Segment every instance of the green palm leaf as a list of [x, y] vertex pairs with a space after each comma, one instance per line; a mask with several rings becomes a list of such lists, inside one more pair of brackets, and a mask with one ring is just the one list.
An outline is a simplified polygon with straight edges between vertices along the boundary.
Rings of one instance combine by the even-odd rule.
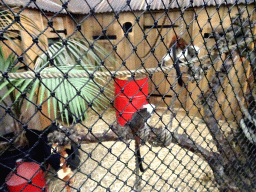
[[[56, 93], [55, 98], [52, 98], [52, 100], [48, 100], [48, 106], [50, 106], [50, 101], [54, 109], [54, 114], [57, 118], [57, 111], [59, 111], [61, 115], [62, 120], [67, 119], [65, 120], [69, 123], [68, 117], [70, 114], [74, 115], [78, 118], [82, 116], [85, 118], [86, 116], [86, 111], [88, 110], [87, 103], [93, 103], [92, 107], [97, 110], [106, 107], [108, 104], [108, 100], [105, 96], [100, 93], [100, 88], [102, 88], [104, 83], [105, 83], [104, 79], [100, 79], [98, 86], [87, 77], [82, 78], [68, 78], [68, 80], [62, 78], [60, 79], [45, 79], [43, 80], [50, 91], [54, 91]], [[93, 46], [96, 48], [94, 51], [90, 50], [84, 41], [76, 39], [70, 39], [67, 43], [67, 47], [63, 47], [62, 42], [58, 42], [52, 45], [47, 52], [54, 59], [54, 63], [57, 67], [50, 66], [45, 54], [41, 55], [38, 59], [38, 61], [35, 67], [36, 71], [56, 73], [63, 72], [63, 73], [72, 72], [72, 73], [81, 72], [85, 70], [89, 72], [97, 70], [104, 70], [102, 66], [100, 66], [101, 58], [106, 58], [108, 55], [104, 49], [97, 45]], [[113, 90], [107, 88], [103, 91], [108, 95], [113, 95]], [[41, 86], [41, 94], [43, 94], [48, 91], [45, 86]], [[41, 95], [39, 101], [40, 104], [44, 101], [44, 97]], [[109, 56], [109, 61], [114, 64], [114, 59]], [[68, 110], [63, 108], [63, 104], [68, 104]], [[76, 92], [81, 92], [80, 97]]]
[[[55, 119], [60, 116], [62, 120], [66, 119], [67, 123], [71, 123], [68, 118], [70, 114], [78, 118], [85, 119], [88, 108], [87, 104], [92, 102], [92, 107], [96, 110], [107, 107], [109, 99], [100, 92], [100, 89], [105, 85], [105, 79], [94, 79], [97, 83], [97, 84], [87, 77], [81, 78], [70, 78], [66, 79], [62, 78], [38, 79], [33, 80], [31, 79], [18, 79], [10, 81], [19, 89], [14, 101], [17, 101], [20, 97], [22, 92], [26, 92], [30, 94], [28, 100], [33, 101], [33, 96], [37, 97], [38, 104], [48, 103], [48, 115], [50, 116], [51, 107], [53, 107]], [[38, 57], [35, 64], [34, 71], [39, 71], [42, 73], [64, 73], [73, 72], [71, 73], [81, 72], [85, 70], [89, 73], [99, 70], [104, 71], [104, 67], [100, 63], [103, 58], [108, 58], [108, 62], [115, 64], [115, 60], [111, 57], [108, 54], [103, 48], [96, 44], [94, 44], [94, 50], [89, 49], [89, 45], [86, 42], [79, 39], [69, 39], [66, 46], [63, 46], [62, 42], [58, 42], [54, 44], [43, 54]], [[0, 46], [0, 61], [5, 61], [3, 66], [0, 69], [3, 72], [8, 70], [13, 65], [14, 57], [10, 56], [5, 60], [2, 50]], [[14, 92], [15, 90], [8, 81], [4, 80], [0, 85], [0, 90], [4, 87], [8, 86], [11, 87], [5, 95], [5, 97]], [[104, 93], [109, 96], [113, 95], [113, 90], [104, 87]], [[47, 54], [53, 59], [55, 65], [51, 66]], [[17, 72], [17, 67], [15, 67], [10, 72]], [[50, 96], [52, 92], [56, 93], [54, 97]], [[64, 105], [67, 105], [68, 109], [64, 109]], [[76, 95], [78, 91], [81, 95]], [[35, 94], [39, 91], [40, 95]]]

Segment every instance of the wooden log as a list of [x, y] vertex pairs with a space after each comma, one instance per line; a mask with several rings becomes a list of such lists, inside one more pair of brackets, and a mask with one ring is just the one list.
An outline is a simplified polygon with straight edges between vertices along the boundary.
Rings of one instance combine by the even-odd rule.
[[[168, 133], [172, 135], [169, 137], [170, 141], [166, 141], [162, 140], [160, 135], [162, 135], [164, 130], [162, 127], [157, 128], [151, 127], [151, 130], [149, 136], [149, 140], [150, 144], [157, 142], [160, 146], [165, 147], [171, 144], [171, 143], [179, 145], [179, 146], [192, 152], [207, 160], [212, 160], [216, 157], [218, 157], [218, 154], [214, 152], [209, 151], [201, 146], [201, 145], [196, 143], [190, 139], [188, 138], [186, 134], [179, 134], [175, 132], [170, 132]], [[114, 132], [102, 133], [80, 133], [79, 136], [79, 143], [84, 144], [96, 143], [107, 142], [111, 142], [116, 141], [125, 142], [131, 139], [132, 139], [133, 141], [134, 137], [130, 130], [129, 132], [129, 127], [122, 127], [119, 125], [114, 125], [113, 128]]]

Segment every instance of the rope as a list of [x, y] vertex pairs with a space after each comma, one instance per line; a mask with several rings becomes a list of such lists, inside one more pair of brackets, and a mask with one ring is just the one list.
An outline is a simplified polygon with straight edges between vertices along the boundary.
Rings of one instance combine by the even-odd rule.
[[[184, 23], [180, 17], [180, 23], [179, 21], [180, 25], [179, 23], [180, 30], [179, 33], [180, 38], [183, 34], [184, 28]], [[186, 1], [182, 0], [181, 5], [182, 3], [181, 7], [181, 11], [183, 11], [185, 7], [185, 2]]]
[[[125, 71], [119, 71], [99, 72], [89, 73], [85, 71], [84, 71], [73, 73], [69, 73], [67, 74], [69, 78], [81, 78], [88, 77], [92, 75], [97, 78], [101, 77], [105, 77], [120, 76], [125, 76], [133, 74], [135, 75], [137, 74], [154, 73], [163, 71], [167, 71], [173, 69], [173, 65], [169, 65], [171, 66], [160, 67], [154, 68], [144, 69]], [[27, 71], [29, 72], [8, 73], [7, 74], [9, 79], [33, 79], [36, 77], [36, 73], [31, 71]], [[41, 72], [40, 74], [40, 78], [45, 79], [58, 78], [62, 78], [67, 75], [63, 74], [65, 73], [57, 72], [59, 73], [53, 72]], [[179, 65], [182, 67], [185, 67], [188, 63], [189, 62], [185, 62]], [[208, 56], [203, 56], [205, 57], [200, 58], [200, 60], [204, 60], [208, 58]], [[198, 59], [197, 59], [189, 63], [194, 63], [198, 62]], [[1, 78], [6, 75], [1, 74], [0, 73], [0, 78]]]
[[[73, 73], [69, 73], [66, 75], [70, 78], [81, 78], [88, 77], [92, 75], [97, 78], [101, 77], [105, 77], [120, 76], [125, 76], [133, 74], [135, 75], [137, 74], [154, 73], [163, 71], [167, 71], [173, 69], [173, 65], [162, 67], [161, 67], [145, 69], [125, 71], [119, 71], [99, 72], [89, 73], [84, 71]], [[7, 73], [7, 77], [10, 79], [33, 79], [36, 77], [35, 72], [29, 71], [27, 72], [26, 72]], [[44, 79], [59, 78], [63, 78], [65, 74], [64, 74], [60, 72], [56, 73], [50, 72], [43, 72], [41, 73], [40, 74], [40, 78]], [[202, 57], [201, 57], [192, 61], [179, 64], [181, 67], [185, 67], [189, 64], [191, 64], [195, 63], [199, 61], [206, 60], [209, 56], [207, 55]], [[237, 48], [237, 45], [231, 45], [233, 46], [229, 46], [229, 48], [225, 47], [221, 48], [219, 51], [224, 53], [229, 51], [229, 49]], [[3, 72], [1, 73], [0, 74], [0, 78], [4, 77], [3, 76]], [[253, 42], [250, 40], [244, 43], [248, 43]], [[242, 43], [238, 43], [238, 45], [243, 44], [244, 42], [240, 42]]]

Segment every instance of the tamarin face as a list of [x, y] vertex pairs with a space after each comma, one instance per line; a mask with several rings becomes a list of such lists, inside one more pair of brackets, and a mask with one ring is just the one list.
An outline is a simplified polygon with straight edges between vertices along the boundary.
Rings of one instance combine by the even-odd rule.
[[184, 39], [182, 38], [177, 38], [175, 35], [172, 39], [171, 43], [169, 44], [169, 48], [171, 48], [176, 42], [176, 48], [179, 49], [184, 50], [187, 46], [188, 45]]
[[152, 113], [155, 108], [156, 107], [152, 104], [147, 104], [142, 106], [144, 107], [142, 108], [146, 108], [148, 113], [151, 114], [152, 114]]
[[138, 111], [134, 113], [129, 123], [131, 125], [129, 125], [133, 131], [134, 132], [136, 133], [138, 130], [138, 129], [142, 128], [147, 125], [146, 122], [149, 123], [150, 119], [155, 108], [156, 107], [152, 104], [145, 104], [147, 105], [143, 105], [143, 108], [138, 110]]
[[172, 39], [172, 40], [169, 45], [169, 50], [170, 52], [165, 55], [162, 60], [163, 62], [167, 62], [168, 61], [173, 57], [174, 57], [172, 48], [173, 48], [174, 45], [176, 50], [176, 55], [179, 61], [180, 60], [185, 59], [186, 55], [187, 57], [188, 52], [187, 45], [188, 45], [184, 39], [182, 38], [177, 38], [175, 35]]

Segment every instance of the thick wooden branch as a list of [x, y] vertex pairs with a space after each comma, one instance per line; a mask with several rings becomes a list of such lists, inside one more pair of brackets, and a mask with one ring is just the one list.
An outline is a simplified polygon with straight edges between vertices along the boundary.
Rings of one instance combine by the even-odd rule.
[[[219, 154], [209, 151], [200, 145], [197, 144], [193, 141], [188, 138], [187, 135], [170, 132], [168, 131], [169, 135], [164, 137], [169, 139], [163, 139], [162, 135], [164, 131], [162, 127], [158, 128], [152, 128], [151, 126], [151, 131], [149, 135], [148, 140], [150, 144], [154, 144], [158, 143], [157, 146], [160, 146], [165, 147], [171, 144], [171, 143], [179, 145], [180, 147], [196, 154], [207, 161], [211, 161], [215, 158], [218, 158]], [[115, 125], [112, 127], [112, 131], [105, 133], [94, 133], [80, 134], [80, 142], [84, 144], [93, 143], [103, 142], [116, 141], [121, 141], [126, 142], [127, 140], [134, 139], [133, 135], [130, 131], [129, 127], [123, 127], [119, 125]]]
[[81, 134], [80, 136], [80, 140], [81, 144], [87, 144], [92, 143], [105, 142], [114, 141], [118, 141], [119, 139], [117, 135], [115, 133], [111, 132], [112, 133], [100, 133], [90, 134], [92, 133], [85, 134]]
[[207, 161], [208, 162], [214, 160], [214, 159], [219, 157], [219, 155], [220, 154], [209, 151], [200, 145], [195, 143], [191, 140], [188, 138], [186, 134], [181, 134], [175, 133], [173, 134], [172, 143], [179, 145], [182, 148], [186, 149], [196, 154]]
[[232, 66], [232, 62], [229, 58], [226, 63], [222, 64], [221, 68], [217, 71], [216, 71], [215, 75], [209, 84], [207, 91], [199, 97], [200, 100], [203, 106], [204, 114], [203, 120], [204, 120], [208, 128], [210, 133], [216, 144], [219, 154], [221, 161], [217, 159], [213, 159], [213, 161], [207, 161], [212, 170], [214, 174], [215, 179], [219, 186], [220, 191], [239, 191], [233, 180], [225, 173], [224, 168], [225, 164], [229, 164], [236, 161], [236, 154], [234, 150], [225, 136], [221, 130], [215, 117], [215, 112], [214, 105], [218, 98], [218, 94], [222, 86], [223, 82], [227, 76]]
[[232, 65], [232, 61], [230, 60], [225, 60], [228, 61], [224, 64], [222, 64], [221, 68], [217, 71], [216, 71], [215, 75], [209, 84], [209, 87], [206, 92], [199, 97], [200, 100], [204, 110], [204, 115], [203, 119], [205, 122], [208, 128], [210, 133], [216, 144], [218, 151], [224, 159], [225, 156], [226, 157], [228, 161], [233, 160], [235, 155], [234, 156], [233, 150], [228, 141], [225, 137], [218, 124], [218, 122], [215, 117], [215, 113], [214, 106], [217, 100], [219, 91], [220, 91], [223, 82], [227, 76], [230, 70]]

